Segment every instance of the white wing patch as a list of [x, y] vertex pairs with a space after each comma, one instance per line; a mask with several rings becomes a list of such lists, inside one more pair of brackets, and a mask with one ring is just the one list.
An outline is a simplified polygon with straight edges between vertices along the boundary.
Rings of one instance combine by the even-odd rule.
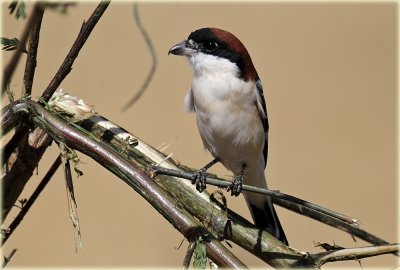
[[187, 112], [193, 112], [195, 111], [194, 104], [193, 94], [191, 89], [190, 88], [186, 95], [184, 99], [184, 110]]
[[267, 114], [264, 108], [265, 106], [265, 101], [263, 96], [262, 88], [263, 90], [262, 85], [260, 80], [257, 80], [256, 83], [257, 89], [256, 93], [257, 97], [257, 106], [260, 113], [263, 119], [267, 118]]

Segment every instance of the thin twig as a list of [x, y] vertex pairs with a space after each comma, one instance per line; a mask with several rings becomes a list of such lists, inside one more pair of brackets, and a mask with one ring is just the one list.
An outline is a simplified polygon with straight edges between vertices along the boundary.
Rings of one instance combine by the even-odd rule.
[[138, 9], [138, 2], [134, 2], [134, 17], [137, 28], [139, 29], [145, 41], [150, 53], [152, 62], [151, 63], [151, 67], [148, 74], [139, 90], [128, 102], [122, 109], [122, 111], [126, 111], [128, 109], [136, 103], [146, 90], [152, 79], [155, 73], [157, 65], [157, 56], [151, 39], [141, 22]]
[[51, 97], [68, 74], [72, 70], [72, 66], [79, 53], [92, 31], [99, 20], [109, 5], [110, 1], [101, 1], [88, 20], [88, 21], [83, 23], [79, 33], [69, 52], [66, 57], [59, 69], [44, 92], [43, 91], [42, 97], [45, 102], [48, 102]]
[[[304, 207], [308, 207], [320, 212], [338, 219], [350, 224], [357, 224], [356, 219], [351, 218], [344, 215], [325, 208], [310, 202], [277, 191], [266, 189], [261, 188], [248, 185], [242, 185], [242, 190], [267, 195], [273, 197], [278, 198], [289, 201], [293, 203], [298, 204]], [[157, 166], [150, 166], [150, 168], [155, 174], [159, 174], [173, 176], [188, 180], [192, 180], [193, 176], [193, 173], [176, 170], [169, 169], [161, 167], [156, 165]], [[223, 188], [229, 187], [230, 183], [231, 182], [211, 177], [206, 178], [208, 184]]]
[[18, 214], [17, 216], [12, 222], [8, 228], [4, 238], [1, 245], [4, 245], [8, 239], [12, 234], [18, 226], [30, 209], [39, 196], [46, 186], [57, 170], [61, 164], [61, 158], [62, 157], [58, 156], [50, 168], [28, 200], [26, 202], [21, 210]]
[[7, 257], [4, 257], [4, 261], [2, 267], [4, 269], [16, 252], [17, 250], [18, 249], [14, 248]]
[[364, 258], [376, 256], [386, 254], [391, 254], [391, 253], [395, 254], [399, 252], [400, 246], [399, 244], [390, 244], [392, 245], [370, 246], [366, 247], [348, 248], [337, 250], [324, 252], [317, 254], [311, 256], [315, 262], [316, 267], [320, 268], [319, 267], [326, 263], [330, 262], [352, 260], [359, 260]]
[[[281, 206], [303, 215], [307, 215], [309, 217], [347, 232], [364, 240], [373, 244], [387, 244], [389, 243], [359, 228], [357, 220], [307, 201], [279, 192], [246, 185], [242, 185], [243, 190], [267, 195], [271, 197], [273, 202]], [[152, 165], [150, 169], [153, 173], [167, 175], [177, 177], [188, 180], [192, 180], [193, 173], [176, 170], [168, 169]], [[225, 188], [230, 184], [230, 182], [215, 178], [207, 177], [207, 184]]]
[[29, 44], [28, 52], [26, 62], [24, 76], [23, 81], [24, 79], [24, 86], [21, 97], [30, 96], [32, 91], [32, 86], [35, 73], [35, 70], [37, 62], [36, 60], [37, 56], [37, 51], [39, 43], [39, 39], [41, 27], [42, 20], [44, 12], [43, 8], [38, 11], [34, 24], [31, 30]]
[[33, 28], [35, 24], [34, 23], [41, 12], [43, 12], [42, 8], [43, 8], [41, 4], [39, 3], [35, 3], [33, 7], [33, 10], [27, 21], [21, 37], [18, 46], [13, 55], [10, 61], [5, 68], [3, 74], [1, 94], [1, 96], [3, 96], [5, 89], [6, 91], [7, 86], [10, 82], [18, 63], [22, 52], [22, 48], [24, 48], [32, 28]]

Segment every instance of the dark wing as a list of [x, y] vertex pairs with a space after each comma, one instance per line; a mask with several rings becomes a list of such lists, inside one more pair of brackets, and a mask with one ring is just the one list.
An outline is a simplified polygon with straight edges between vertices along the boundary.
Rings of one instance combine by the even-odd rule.
[[264, 157], [265, 166], [266, 166], [268, 153], [268, 137], [269, 125], [267, 113], [262, 84], [259, 78], [256, 80], [257, 96], [257, 105], [263, 125], [265, 134], [265, 142], [263, 151]]

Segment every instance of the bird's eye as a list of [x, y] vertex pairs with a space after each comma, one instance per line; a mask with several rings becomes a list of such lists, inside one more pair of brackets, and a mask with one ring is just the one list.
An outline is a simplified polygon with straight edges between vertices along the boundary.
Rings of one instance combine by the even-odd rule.
[[218, 49], [218, 43], [217, 43], [213, 41], [208, 41], [210, 42], [206, 42], [204, 45], [207, 50], [212, 51], [216, 49], [217, 47]]

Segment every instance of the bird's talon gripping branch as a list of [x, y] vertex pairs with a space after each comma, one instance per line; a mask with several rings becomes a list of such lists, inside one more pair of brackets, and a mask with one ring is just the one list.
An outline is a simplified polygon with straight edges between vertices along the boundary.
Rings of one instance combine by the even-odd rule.
[[207, 169], [203, 168], [194, 173], [192, 179], [192, 184], [194, 184], [196, 185], [196, 189], [200, 192], [202, 192], [205, 188], [206, 190], [206, 170]]
[[231, 191], [231, 196], [236, 196], [236, 197], [241, 193], [243, 180], [244, 178], [244, 174], [246, 167], [245, 163], [242, 168], [241, 173], [233, 179], [232, 183], [227, 187], [227, 192]]
[[200, 192], [201, 192], [206, 189], [206, 178], [207, 176], [206, 171], [215, 164], [220, 161], [219, 158], [216, 158], [202, 168], [194, 173], [192, 179], [192, 183], [193, 185], [196, 184], [196, 189]]
[[240, 176], [236, 176], [232, 182], [228, 187], [227, 190], [228, 192], [231, 191], [231, 196], [236, 196], [236, 197], [240, 194], [242, 189], [243, 175], [238, 175]]

